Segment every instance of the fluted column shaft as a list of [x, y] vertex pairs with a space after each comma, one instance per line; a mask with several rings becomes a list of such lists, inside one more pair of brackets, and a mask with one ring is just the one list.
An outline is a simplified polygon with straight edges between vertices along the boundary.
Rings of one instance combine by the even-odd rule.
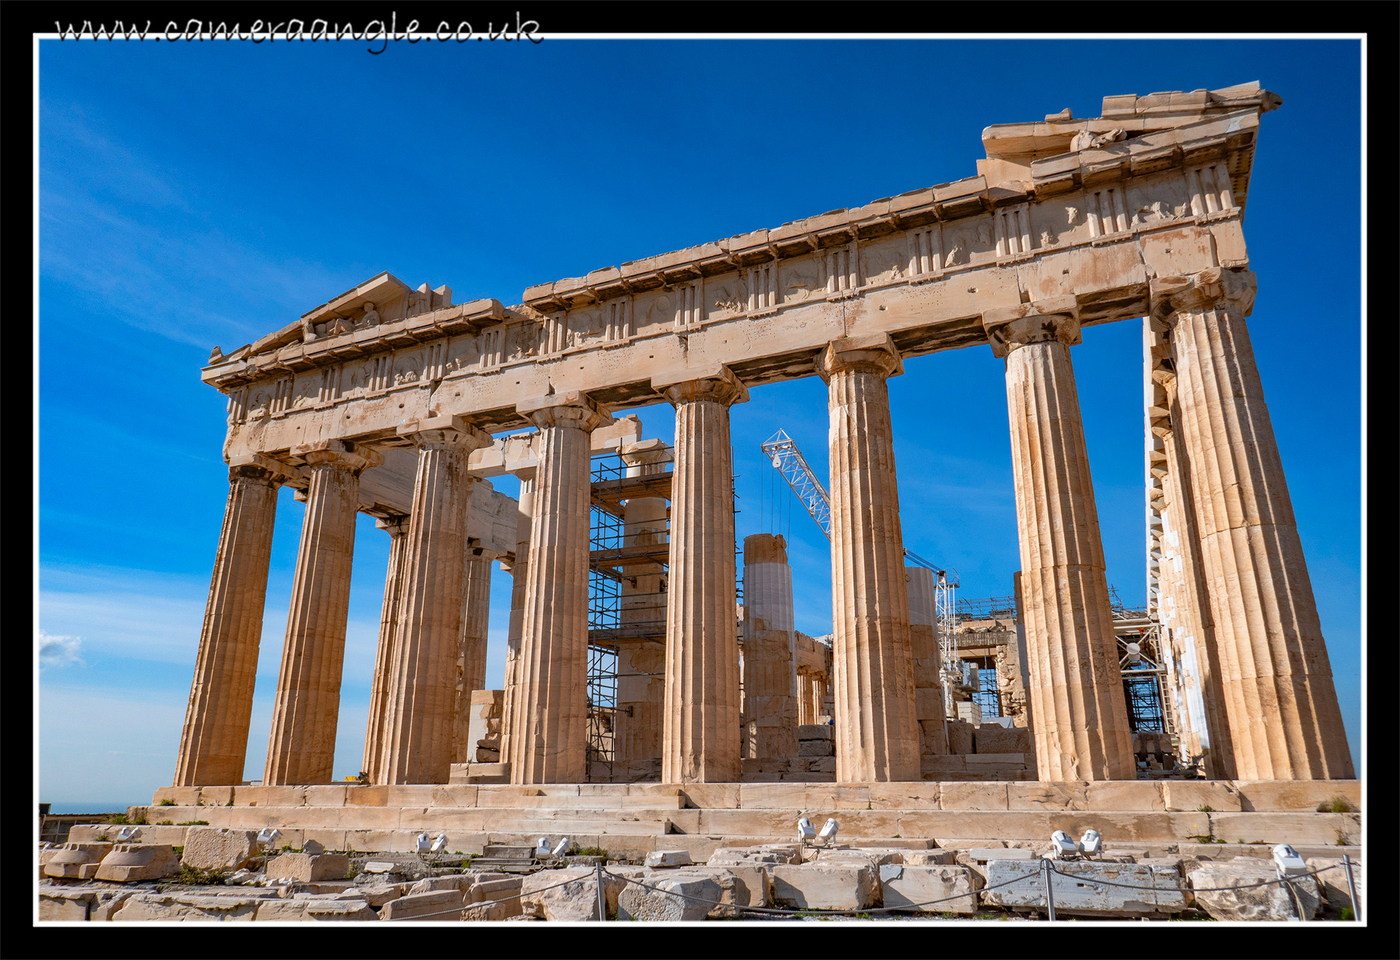
[[920, 728], [921, 755], [945, 755], [948, 751], [938, 626], [936, 586], [932, 571], [924, 567], [910, 566], [905, 569], [910, 615], [911, 649], [913, 667], [917, 718]]
[[827, 382], [830, 420], [831, 520], [836, 781], [912, 781], [920, 779], [920, 733], [916, 717], [909, 615], [887, 378], [903, 371], [898, 355], [887, 335], [836, 340], [823, 352], [817, 368]]
[[174, 781], [177, 786], [241, 784], [243, 778], [273, 534], [278, 487], [282, 476], [256, 463], [229, 467], [230, 489], [214, 567]]
[[478, 481], [467, 470], [469, 452], [492, 441], [489, 435], [451, 415], [404, 423], [397, 430], [418, 448], [412, 513], [404, 560], [404, 583], [394, 646], [392, 692], [386, 713], [383, 770], [387, 784], [447, 783], [452, 759], [457, 666], [466, 583], [467, 526], [472, 488]]
[[283, 652], [264, 779], [266, 785], [327, 783], [332, 780], [358, 498], [359, 473], [371, 464], [371, 451], [351, 451], [344, 442], [330, 441], [295, 450], [307, 464], [310, 480]]
[[587, 666], [591, 480], [589, 471], [591, 431], [609, 419], [578, 394], [558, 394], [517, 407], [540, 427], [538, 464], [535, 488], [514, 711], [514, 732], [510, 740], [510, 782], [519, 784], [583, 782], [586, 775]]
[[665, 703], [662, 746], [662, 782], [736, 782], [741, 778], [739, 661], [735, 588], [736, 573], [729, 406], [747, 399], [747, 390], [725, 369], [716, 376], [676, 384], [654, 384], [676, 409], [668, 592]]
[[1283, 470], [1245, 320], [1254, 299], [1254, 274], [1216, 269], [1190, 278], [1154, 282], [1154, 297], [1171, 330], [1181, 434], [1197, 491], [1196, 520], [1221, 666], [1220, 684], [1233, 743], [1237, 777], [1244, 779], [1349, 779], [1355, 776], [1313, 594]]
[[1069, 345], [1079, 342], [1079, 325], [1069, 316], [1031, 314], [998, 328], [993, 343], [1005, 343], [1006, 377], [1030, 677], [1030, 691], [1039, 775], [1041, 781], [1133, 779], [1136, 773], [1105, 570], [1105, 562]]
[[796, 678], [794, 659], [795, 634], [792, 577], [783, 537], [757, 533], [744, 539], [744, 563], [743, 758], [766, 760], [796, 757], [798, 749], [796, 734], [797, 717]]
[[470, 704], [473, 692], [485, 688], [489, 620], [492, 555], [478, 547], [469, 549], [466, 565], [466, 585], [457, 660], [455, 704], [454, 709], [454, 763], [467, 763], [473, 745], [469, 741]]
[[382, 762], [384, 746], [384, 725], [390, 696], [394, 657], [394, 640], [403, 585], [404, 558], [410, 518], [403, 514], [392, 518], [378, 520], [376, 526], [388, 533], [391, 539], [375, 664], [373, 675], [362, 770], [373, 784], [384, 784]]
[[511, 608], [507, 634], [507, 644], [503, 678], [503, 696], [500, 759], [508, 763], [511, 755], [511, 743], [515, 729], [515, 706], [518, 695], [518, 674], [529, 563], [530, 538], [535, 484], [535, 468], [531, 467], [518, 473], [520, 484], [517, 519], [517, 540], [514, 560], [511, 565], [512, 585]]

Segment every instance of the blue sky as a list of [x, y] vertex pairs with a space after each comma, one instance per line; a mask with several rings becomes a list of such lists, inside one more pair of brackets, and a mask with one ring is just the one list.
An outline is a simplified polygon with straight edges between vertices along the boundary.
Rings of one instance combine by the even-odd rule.
[[[1036, 120], [1069, 106], [1076, 117], [1098, 116], [1104, 95], [1221, 87], [1257, 79], [1285, 102], [1262, 120], [1244, 227], [1260, 289], [1250, 324], [1354, 755], [1361, 761], [1361, 77], [1359, 40], [547, 41], [540, 44], [392, 44], [376, 57], [359, 44], [41, 42], [39, 63], [38, 592], [36, 635], [40, 800], [108, 809], [143, 802], [172, 779], [228, 481], [221, 457], [226, 399], [198, 378], [212, 346], [236, 349], [384, 269], [413, 286], [449, 284], [458, 303], [483, 296], [517, 304], [525, 287], [975, 174], [985, 125]], [[912, 359], [890, 384], [906, 546], [959, 572], [966, 597], [1009, 594], [1018, 556], [1002, 363], [985, 347]], [[1111, 584], [1131, 607], [1145, 596], [1140, 324], [1128, 321], [1088, 329], [1073, 353]], [[737, 535], [777, 531], [789, 536], [799, 630], [830, 632], [829, 553], [824, 538], [775, 480], [758, 446], [781, 426], [799, 442], [819, 476], [827, 472], [825, 386], [814, 378], [756, 389], [731, 417], [741, 506]], [[362, 516], [356, 543], [335, 776], [359, 772], [388, 539]], [[302, 511], [285, 489], [279, 501], [246, 777], [261, 777]], [[510, 576], [495, 572], [487, 684], [500, 685]], [[639, 410], [648, 435], [672, 439], [670, 407]]]

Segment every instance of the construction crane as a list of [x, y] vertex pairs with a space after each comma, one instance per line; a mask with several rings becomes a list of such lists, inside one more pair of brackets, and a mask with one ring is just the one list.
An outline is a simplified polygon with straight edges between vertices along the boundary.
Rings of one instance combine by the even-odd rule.
[[[807, 510], [827, 538], [831, 538], [830, 498], [827, 490], [805, 459], [794, 440], [781, 429], [761, 445], [761, 449], [788, 484], [794, 494]], [[942, 568], [905, 548], [904, 557], [916, 565], [932, 570], [936, 576], [936, 601], [945, 706], [946, 713], [953, 714], [953, 687], [965, 683], [962, 673], [955, 665], [957, 661], [956, 632], [957, 620], [955, 592], [959, 585], [957, 571], [950, 568]]]

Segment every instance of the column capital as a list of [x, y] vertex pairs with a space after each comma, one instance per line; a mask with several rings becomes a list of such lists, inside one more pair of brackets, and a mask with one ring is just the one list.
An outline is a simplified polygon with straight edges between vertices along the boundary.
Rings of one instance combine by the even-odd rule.
[[406, 535], [409, 530], [410, 516], [402, 514], [394, 514], [394, 515], [376, 518], [376, 527], [387, 532], [394, 538]]
[[383, 455], [364, 445], [341, 440], [332, 439], [298, 445], [291, 448], [290, 453], [293, 457], [299, 458], [308, 466], [327, 464], [341, 465], [349, 468], [357, 475], [366, 469], [380, 465], [383, 461]]
[[1017, 347], [1040, 342], [1057, 341], [1070, 345], [1078, 344], [1082, 340], [1079, 318], [1079, 308], [1074, 296], [1058, 296], [1011, 307], [990, 309], [982, 314], [982, 323], [994, 355], [1002, 359]]
[[412, 419], [397, 426], [396, 435], [409, 440], [419, 449], [450, 447], [468, 452], [490, 446], [493, 442], [491, 435], [479, 429], [460, 416], [446, 415]]
[[852, 371], [873, 373], [883, 378], [900, 375], [904, 372], [901, 357], [890, 336], [884, 333], [868, 335], [848, 336], [830, 342], [819, 355], [816, 361], [816, 371], [823, 380], [829, 382], [831, 375], [838, 372]]
[[644, 468], [673, 462], [674, 456], [672, 448], [659, 438], [655, 438], [623, 445], [619, 449], [619, 455], [627, 466]]
[[749, 398], [747, 387], [724, 364], [716, 364], [707, 368], [653, 376], [651, 387], [673, 405], [685, 402], [700, 401], [712, 401], [728, 406], [738, 403], [746, 402]]
[[228, 460], [229, 478], [231, 483], [239, 479], [266, 482], [275, 486], [293, 481], [304, 480], [303, 472], [297, 467], [260, 454], [246, 454], [233, 457]]
[[538, 427], [571, 426], [590, 434], [596, 428], [615, 422], [601, 407], [581, 391], [567, 391], [551, 394], [518, 403], [516, 408], [518, 413], [527, 417]]
[[1151, 312], [1154, 320], [1172, 324], [1180, 311], [1213, 309], [1229, 312], [1235, 319], [1242, 319], [1251, 313], [1257, 286], [1255, 273], [1248, 270], [1229, 270], [1216, 267], [1192, 275], [1154, 278], [1150, 283]]

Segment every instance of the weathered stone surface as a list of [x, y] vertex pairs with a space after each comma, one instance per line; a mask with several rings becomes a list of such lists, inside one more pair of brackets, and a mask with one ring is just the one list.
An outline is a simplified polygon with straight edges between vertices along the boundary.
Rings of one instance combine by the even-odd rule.
[[323, 854], [289, 853], [269, 859], [266, 869], [266, 876], [306, 882], [343, 879], [350, 870], [350, 858], [344, 854]]
[[[1344, 908], [1352, 908], [1352, 903], [1349, 892], [1346, 869], [1341, 858], [1323, 857], [1308, 857], [1305, 861], [1309, 870], [1321, 871], [1313, 878], [1318, 885], [1322, 896], [1326, 902], [1329, 913], [1338, 913]], [[1363, 902], [1362, 914], [1364, 919], [1364, 900], [1365, 896], [1364, 877], [1361, 862], [1352, 859], [1351, 872], [1358, 900]]]
[[357, 885], [356, 889], [371, 907], [378, 908], [393, 900], [405, 895], [408, 884], [402, 883], [372, 883], [374, 884]]
[[96, 901], [96, 893], [93, 889], [50, 886], [39, 888], [38, 919], [42, 921], [87, 921], [89, 917], [89, 910]]
[[[1314, 878], [1306, 877], [1294, 880], [1287, 886], [1278, 882], [1277, 869], [1271, 861], [1238, 858], [1227, 862], [1203, 863], [1190, 870], [1186, 875], [1197, 905], [1215, 919], [1246, 921], [1299, 919], [1299, 905], [1302, 909], [1302, 919], [1311, 919], [1319, 908], [1321, 896]], [[1290, 885], [1297, 898], [1290, 894]]]
[[382, 907], [379, 914], [380, 919], [386, 921], [420, 920], [439, 922], [460, 920], [465, 902], [464, 893], [456, 888], [409, 895], [391, 900]]
[[975, 913], [978, 908], [977, 892], [982, 886], [981, 876], [968, 868], [960, 866], [931, 865], [888, 864], [880, 868], [884, 908], [921, 912]]
[[804, 724], [797, 727], [797, 737], [799, 741], [822, 740], [830, 741], [834, 739], [834, 727], [830, 724]]
[[721, 899], [721, 887], [713, 878], [690, 875], [675, 876], [650, 876], [637, 883], [628, 883], [618, 896], [618, 919], [677, 921], [704, 920]]
[[468, 901], [463, 912], [463, 920], [481, 920], [496, 921], [508, 919], [522, 914], [520, 895], [523, 884], [523, 877], [516, 876], [497, 879], [484, 880], [473, 885], [468, 894]]
[[286, 900], [264, 900], [258, 902], [254, 920], [261, 921], [363, 922], [381, 919], [365, 899], [353, 897], [338, 898], [313, 898]]
[[64, 844], [49, 857], [43, 868], [43, 873], [49, 877], [77, 879], [89, 879], [93, 878], [103, 858], [112, 850], [114, 845], [108, 842], [72, 842]]
[[801, 909], [848, 910], [863, 910], [877, 903], [878, 884], [874, 872], [868, 864], [817, 864], [777, 865], [771, 869], [773, 901], [779, 905], [788, 904]]
[[116, 844], [104, 858], [94, 874], [95, 879], [117, 882], [135, 882], [158, 879], [178, 871], [179, 863], [172, 846], [160, 844]]
[[[523, 913], [553, 921], [573, 921], [598, 920], [596, 870], [586, 868], [569, 868], [561, 870], [547, 870], [527, 876], [522, 883], [521, 904]], [[604, 873], [604, 895], [609, 915], [616, 914], [618, 898], [626, 881]]]
[[405, 891], [407, 895], [413, 895], [446, 890], [453, 890], [465, 895], [477, 882], [477, 876], [468, 873], [427, 878], [417, 881]]
[[[1055, 910], [1068, 913], [1141, 915], [1155, 913], [1175, 913], [1186, 909], [1189, 903], [1178, 872], [1173, 868], [1148, 865], [1087, 861], [1053, 862], [1056, 873], [1051, 879]], [[1041, 871], [1042, 860], [989, 860], [986, 869], [986, 888], [981, 894], [984, 904], [1011, 907], [1047, 907]]]
[[186, 834], [181, 860], [183, 864], [200, 869], [209, 870], [237, 869], [248, 865], [260, 850], [256, 831], [196, 826], [191, 826]]
[[111, 913], [110, 920], [118, 922], [182, 921], [252, 922], [260, 906], [268, 901], [264, 898], [249, 896], [213, 896], [193, 894], [151, 894], [134, 894]]
[[650, 852], [646, 857], [644, 864], [648, 868], [665, 867], [679, 867], [691, 864], [692, 860], [688, 850], [672, 851], [658, 851]]

